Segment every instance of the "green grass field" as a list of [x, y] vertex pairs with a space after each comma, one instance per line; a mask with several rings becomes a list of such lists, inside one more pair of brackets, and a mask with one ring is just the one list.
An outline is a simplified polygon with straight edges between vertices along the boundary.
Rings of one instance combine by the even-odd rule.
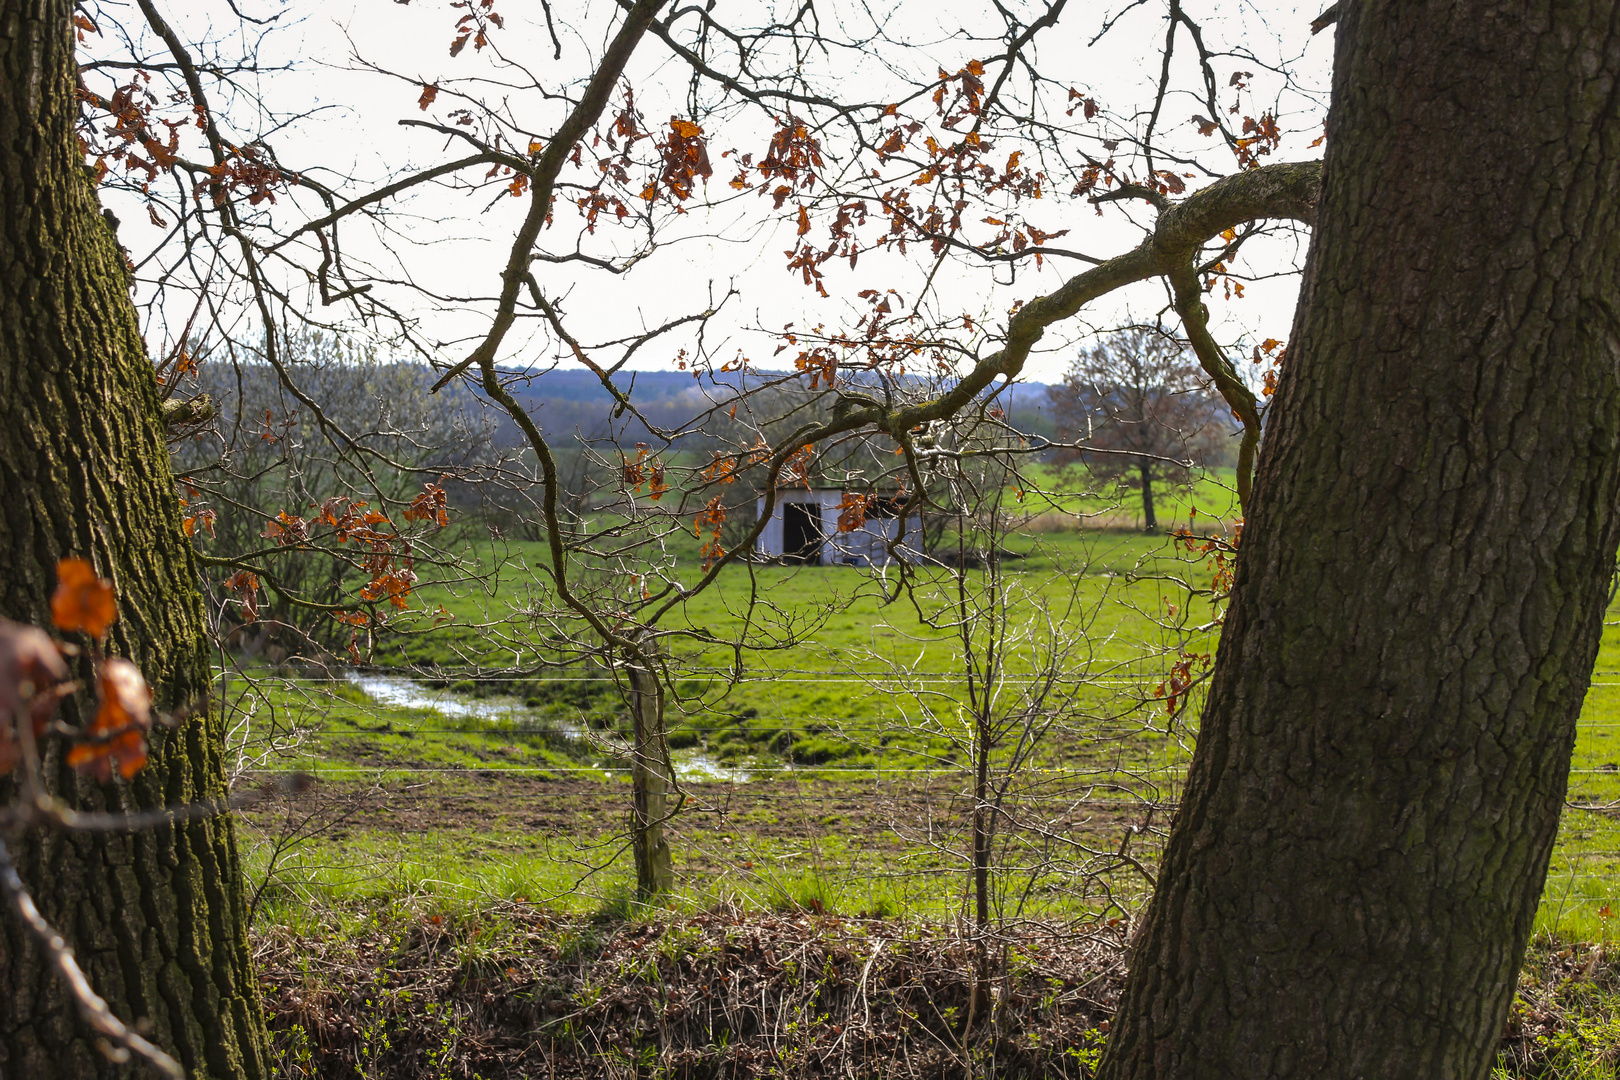
[[[552, 670], [533, 666], [584, 625], [533, 620], [538, 544], [466, 542], [463, 557], [502, 564], [490, 588], [424, 588], [417, 602], [455, 615], [433, 631], [381, 640], [374, 674], [407, 695], [390, 703], [354, 683], [260, 670], [234, 684], [245, 765], [314, 774], [318, 792], [251, 812], [252, 868], [266, 909], [291, 920], [305, 901], [423, 897], [457, 903], [520, 897], [576, 910], [611, 910], [627, 902], [629, 862], [622, 838], [629, 791], [612, 739], [625, 722], [623, 699], [610, 671], [586, 662]], [[736, 653], [677, 633], [664, 643], [677, 691], [666, 720], [688, 798], [673, 835], [682, 890], [670, 903], [700, 907], [719, 899], [769, 907], [817, 905], [850, 913], [957, 914], [964, 901], [962, 798], [970, 761], [960, 634], [920, 621], [954, 612], [956, 580], [943, 570], [924, 577], [908, 597], [886, 600], [884, 579], [856, 569], [748, 565], [668, 614], [666, 628], [735, 635], [750, 599], [753, 642], [791, 640], [790, 647]], [[1213, 651], [1211, 568], [1166, 537], [1124, 530], [1055, 528], [1075, 507], [1029, 491], [1025, 529], [1006, 543], [1004, 606], [971, 617], [980, 645], [990, 613], [1021, 632], [1008, 634], [1004, 712], [1017, 713], [1017, 692], [1048, 667], [1063, 670], [1050, 718], [1007, 798], [1043, 823], [1044, 836], [1009, 836], [997, 885], [1003, 911], [1060, 916], [1102, 914], [1140, 900], [1145, 879], [1124, 860], [1106, 858], [1136, 826], [1133, 854], [1151, 862], [1193, 738], [1197, 693], [1173, 716], [1155, 693], [1180, 659]], [[1608, 626], [1581, 720], [1566, 812], [1537, 928], [1584, 940], [1606, 940], [1620, 863], [1620, 625]], [[1230, 510], [1230, 492], [1214, 479], [1161, 509], [1160, 520], [1210, 526]], [[987, 574], [968, 571], [967, 590], [983, 592]]]

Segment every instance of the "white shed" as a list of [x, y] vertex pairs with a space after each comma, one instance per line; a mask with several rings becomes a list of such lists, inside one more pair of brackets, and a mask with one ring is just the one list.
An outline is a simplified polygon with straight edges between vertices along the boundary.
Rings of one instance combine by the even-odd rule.
[[[834, 487], [779, 492], [777, 505], [756, 542], [759, 555], [804, 565], [884, 566], [891, 560], [888, 546], [900, 533], [899, 513], [904, 500], [881, 496], [867, 496], [864, 525], [848, 532], [839, 532], [838, 525], [846, 492]], [[921, 515], [909, 516], [900, 550], [906, 558], [917, 558], [921, 548]], [[764, 497], [760, 497], [759, 514], [764, 512]]]

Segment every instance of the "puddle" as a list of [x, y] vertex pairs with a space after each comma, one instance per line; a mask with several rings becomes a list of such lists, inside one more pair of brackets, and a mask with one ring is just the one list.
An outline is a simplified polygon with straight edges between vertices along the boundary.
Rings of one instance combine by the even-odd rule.
[[437, 691], [405, 678], [348, 672], [346, 677], [350, 683], [359, 687], [376, 702], [390, 707], [434, 710], [447, 716], [469, 717], [493, 721], [511, 718], [515, 710], [515, 706], [463, 699], [448, 691]]
[[747, 768], [725, 765], [700, 751], [690, 750], [675, 750], [670, 753], [677, 779], [689, 782], [723, 782], [746, 783], [752, 778]]
[[[517, 704], [471, 700], [448, 690], [435, 690], [407, 678], [370, 673], [348, 672], [345, 677], [378, 704], [392, 708], [432, 710], [451, 717], [479, 719], [492, 722], [519, 718], [526, 711]], [[699, 750], [672, 751], [671, 757], [677, 779], [689, 782], [747, 782], [752, 778], [747, 769], [723, 764]], [[587, 741], [587, 730], [577, 725], [555, 722], [556, 729], [567, 739], [577, 742]]]

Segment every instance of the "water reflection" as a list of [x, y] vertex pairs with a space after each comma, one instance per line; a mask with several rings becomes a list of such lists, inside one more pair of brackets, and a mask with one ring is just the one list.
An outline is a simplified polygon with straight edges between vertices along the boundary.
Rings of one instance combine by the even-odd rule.
[[[391, 708], [429, 710], [451, 717], [475, 719], [494, 722], [522, 719], [527, 711], [515, 702], [495, 702], [470, 699], [448, 690], [436, 690], [407, 678], [373, 673], [348, 672], [345, 677], [378, 704]], [[698, 749], [672, 750], [671, 758], [678, 779], [685, 782], [747, 782], [752, 778], [747, 769], [725, 765]], [[588, 734], [583, 726], [554, 721], [553, 726], [565, 738], [575, 742], [587, 742]], [[602, 733], [595, 733], [594, 738], [601, 739]]]

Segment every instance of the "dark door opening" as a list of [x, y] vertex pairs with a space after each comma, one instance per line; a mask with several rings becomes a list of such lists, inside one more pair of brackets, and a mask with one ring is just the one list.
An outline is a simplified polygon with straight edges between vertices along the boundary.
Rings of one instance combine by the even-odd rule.
[[819, 505], [814, 503], [790, 502], [783, 505], [783, 558], [785, 562], [804, 565], [819, 564], [823, 539]]

